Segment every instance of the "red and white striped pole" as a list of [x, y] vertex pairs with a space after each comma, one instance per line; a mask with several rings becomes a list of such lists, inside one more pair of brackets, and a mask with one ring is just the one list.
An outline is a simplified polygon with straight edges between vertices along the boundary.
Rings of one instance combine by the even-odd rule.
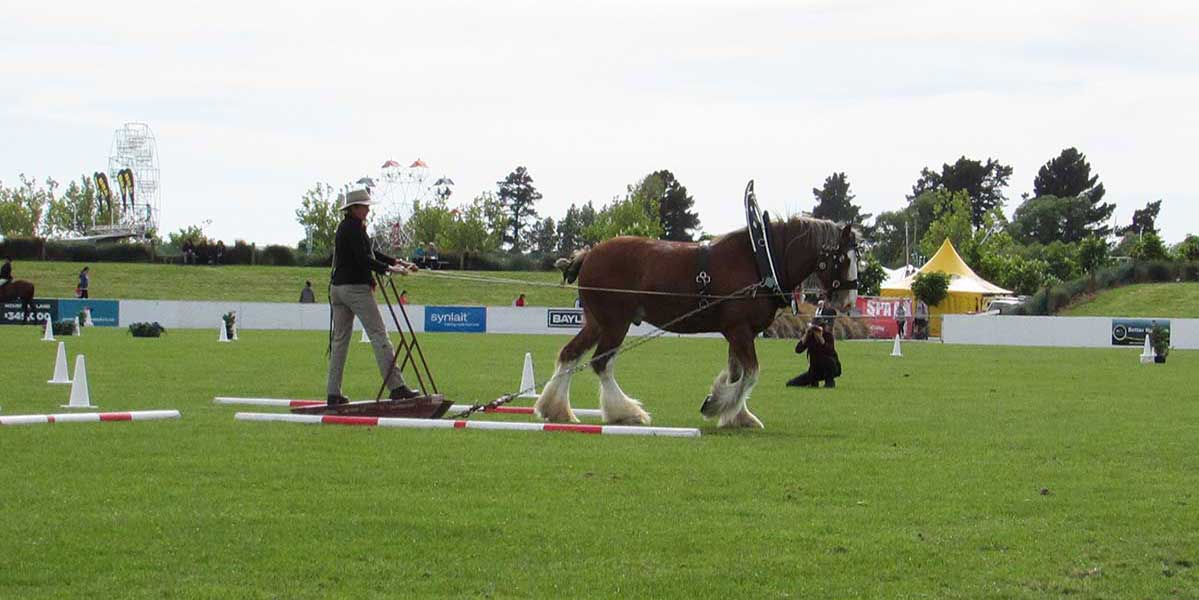
[[181, 416], [179, 410], [150, 410], [148, 411], [112, 412], [100, 413], [73, 413], [61, 414], [0, 416], [0, 425], [16, 425], [54, 423], [93, 422], [133, 421], [150, 420], [177, 419]]
[[[326, 401], [312, 400], [302, 400], [263, 398], [215, 397], [213, 403], [227, 405], [246, 405], [284, 407], [291, 408], [324, 405]], [[502, 406], [486, 408], [482, 412], [501, 414], [533, 415], [533, 407], [507, 406]], [[599, 409], [576, 409], [572, 409], [576, 416], [600, 418], [601, 416]], [[455, 404], [450, 407], [447, 412], [458, 412], [469, 409], [470, 405]]]
[[472, 429], [526, 431], [557, 431], [593, 434], [676, 437], [700, 437], [700, 429], [639, 426], [625, 426], [484, 421], [365, 417], [326, 415], [311, 415], [276, 413], [248, 413], [240, 412], [235, 414], [235, 419], [245, 421], [279, 421], [309, 424], [331, 424], [428, 429]]

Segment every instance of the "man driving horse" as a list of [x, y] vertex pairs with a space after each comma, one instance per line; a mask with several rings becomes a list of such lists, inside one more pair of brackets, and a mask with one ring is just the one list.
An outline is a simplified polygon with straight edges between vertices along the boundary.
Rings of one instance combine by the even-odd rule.
[[373, 293], [372, 272], [406, 274], [417, 269], [411, 263], [390, 257], [374, 250], [366, 230], [366, 219], [372, 203], [369, 192], [364, 190], [354, 190], [345, 195], [341, 209], [345, 215], [338, 227], [335, 236], [334, 267], [330, 289], [331, 319], [330, 352], [327, 385], [327, 405], [347, 404], [348, 399], [342, 395], [341, 387], [353, 322], [356, 315], [362, 324], [372, 344], [378, 367], [390, 390], [390, 400], [402, 400], [416, 398], [421, 395], [419, 391], [410, 389], [405, 383], [399, 369], [394, 366], [394, 349], [389, 339]]

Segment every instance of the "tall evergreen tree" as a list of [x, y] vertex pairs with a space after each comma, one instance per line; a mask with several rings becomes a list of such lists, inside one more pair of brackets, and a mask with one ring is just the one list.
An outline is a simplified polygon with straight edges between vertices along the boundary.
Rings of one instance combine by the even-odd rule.
[[1103, 184], [1098, 181], [1098, 175], [1091, 175], [1091, 167], [1085, 155], [1072, 147], [1063, 150], [1059, 156], [1050, 160], [1040, 168], [1034, 182], [1034, 197], [1053, 196], [1060, 198], [1075, 197], [1085, 199], [1088, 206], [1081, 216], [1081, 223], [1070, 223], [1062, 233], [1064, 242], [1078, 241], [1090, 235], [1105, 237], [1111, 233], [1111, 228], [1107, 225], [1116, 205], [1102, 202], [1105, 192]]
[[524, 166], [519, 166], [502, 181], [498, 183], [498, 199], [508, 212], [510, 220], [504, 234], [504, 241], [510, 244], [513, 251], [519, 252], [529, 245], [527, 230], [530, 220], [537, 219], [538, 215], [534, 205], [543, 196], [533, 185], [533, 180]]
[[690, 210], [694, 205], [694, 200], [687, 192], [686, 187], [681, 185], [669, 170], [662, 170], [652, 173], [649, 177], [659, 179], [663, 190], [658, 200], [659, 217], [664, 233], [662, 239], [681, 241], [693, 241], [693, 236], [692, 230], [698, 229], [700, 221], [698, 215]]
[[1160, 200], [1148, 202], [1144, 208], [1135, 210], [1133, 215], [1131, 224], [1121, 229], [1118, 233], [1118, 235], [1140, 234], [1144, 233], [1158, 235], [1158, 230], [1154, 224], [1161, 208], [1162, 200]]
[[860, 214], [860, 207], [853, 204], [854, 195], [850, 193], [850, 186], [845, 173], [834, 173], [826, 178], [822, 188], [812, 188], [816, 203], [812, 213], [814, 217], [844, 223], [852, 223], [860, 226], [871, 214]]
[[568, 255], [581, 247], [583, 243], [582, 238], [582, 228], [580, 210], [573, 202], [565, 215], [557, 224], [558, 249], [559, 254]]
[[543, 254], [550, 254], [556, 252], [558, 242], [557, 228], [553, 217], [547, 217], [542, 221], [536, 221], [530, 229], [532, 245], [532, 249], [536, 252]]
[[965, 191], [970, 198], [972, 226], [977, 229], [983, 225], [985, 215], [994, 208], [1002, 207], [1006, 200], [1002, 188], [1006, 187], [1013, 171], [1012, 167], [1004, 165], [993, 159], [988, 158], [985, 164], [962, 156], [953, 164], [943, 164], [939, 173], [924, 167], [919, 178], [913, 188], [909, 200], [916, 199], [927, 191], [943, 190], [949, 192]]

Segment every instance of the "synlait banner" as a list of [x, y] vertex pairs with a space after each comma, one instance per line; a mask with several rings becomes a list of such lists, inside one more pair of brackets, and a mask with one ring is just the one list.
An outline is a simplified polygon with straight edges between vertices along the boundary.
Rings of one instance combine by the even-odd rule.
[[1147, 332], [1151, 334], [1154, 324], [1162, 327], [1168, 334], [1170, 330], [1170, 321], [1166, 319], [1138, 319], [1114, 318], [1111, 322], [1111, 344], [1115, 346], [1143, 346]]
[[464, 332], [481, 333], [486, 332], [487, 313], [485, 307], [463, 307], [425, 306], [425, 313], [424, 330], [430, 332]]

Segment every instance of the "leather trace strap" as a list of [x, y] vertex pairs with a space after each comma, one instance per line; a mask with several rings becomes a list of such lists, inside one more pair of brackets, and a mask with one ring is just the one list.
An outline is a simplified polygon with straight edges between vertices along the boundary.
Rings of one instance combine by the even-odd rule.
[[697, 265], [697, 274], [695, 280], [698, 286], [699, 298], [699, 307], [707, 307], [711, 302], [709, 286], [711, 282], [711, 277], [708, 272], [709, 268], [709, 256], [710, 250], [708, 244], [700, 244], [698, 248]]

